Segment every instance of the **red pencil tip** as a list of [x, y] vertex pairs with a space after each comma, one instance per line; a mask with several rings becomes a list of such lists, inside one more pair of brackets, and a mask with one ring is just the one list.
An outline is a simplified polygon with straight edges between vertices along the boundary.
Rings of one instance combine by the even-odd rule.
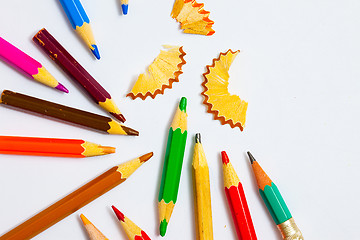
[[222, 160], [223, 164], [228, 164], [229, 163], [229, 159], [225, 151], [223, 151], [221, 152]]
[[116, 207], [112, 205], [112, 208], [117, 217], [120, 221], [124, 222], [124, 216], [125, 218], [124, 214], [119, 211]]

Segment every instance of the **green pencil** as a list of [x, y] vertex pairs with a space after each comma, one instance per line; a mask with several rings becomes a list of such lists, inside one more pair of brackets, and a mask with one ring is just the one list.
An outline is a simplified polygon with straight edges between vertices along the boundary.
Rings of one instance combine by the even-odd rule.
[[302, 240], [304, 239], [301, 232], [297, 226], [286, 204], [277, 187], [268, 176], [257, 162], [250, 152], [247, 152], [251, 163], [252, 167], [259, 189], [260, 194], [273, 219], [281, 233], [284, 240]]
[[184, 97], [182, 97], [175, 115], [171, 126], [169, 132], [167, 145], [164, 163], [161, 183], [158, 201], [160, 224], [160, 235], [164, 236], [166, 232], [167, 226], [177, 199], [179, 185], [184, 154], [186, 142], [187, 134], [187, 115], [186, 111], [187, 99]]

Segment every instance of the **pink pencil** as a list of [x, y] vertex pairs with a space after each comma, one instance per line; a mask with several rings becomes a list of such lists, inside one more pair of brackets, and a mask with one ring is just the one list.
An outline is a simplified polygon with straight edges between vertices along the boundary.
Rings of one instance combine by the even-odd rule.
[[68, 93], [69, 91], [50, 74], [42, 65], [42, 64], [32, 58], [2, 38], [0, 36], [0, 58], [35, 80], [50, 87], [55, 88], [61, 91]]

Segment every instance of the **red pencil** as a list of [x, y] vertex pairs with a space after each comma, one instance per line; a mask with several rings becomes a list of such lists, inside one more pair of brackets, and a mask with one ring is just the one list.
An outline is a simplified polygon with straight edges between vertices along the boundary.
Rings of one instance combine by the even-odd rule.
[[112, 208], [115, 214], [119, 220], [125, 231], [127, 235], [129, 240], [151, 240], [147, 234], [140, 228], [128, 218], [114, 206], [112, 206]]
[[227, 197], [228, 202], [232, 215], [237, 234], [239, 240], [255, 240], [257, 239], [255, 231], [246, 199], [242, 185], [225, 151], [221, 152], [222, 157], [225, 192]]

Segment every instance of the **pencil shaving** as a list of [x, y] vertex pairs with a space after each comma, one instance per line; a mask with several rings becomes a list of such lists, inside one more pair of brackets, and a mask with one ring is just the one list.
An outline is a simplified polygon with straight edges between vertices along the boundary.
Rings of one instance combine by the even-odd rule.
[[198, 34], [205, 35], [209, 36], [214, 34], [216, 32], [212, 28], [214, 22], [208, 18], [210, 13], [210, 12], [203, 10], [204, 3], [198, 3], [194, 0], [176, 0], [174, 4], [173, 9], [171, 13], [171, 17], [177, 20], [181, 25], [181, 29], [183, 29], [184, 33]]
[[179, 75], [183, 73], [182, 70], [182, 66], [187, 62], [183, 59], [186, 54], [181, 47], [176, 46], [164, 45], [165, 50], [161, 50], [160, 54], [156, 58], [145, 73], [140, 74], [135, 84], [130, 93], [126, 94], [133, 99], [140, 97], [143, 100], [149, 96], [154, 99], [158, 94], [164, 94], [165, 89], [171, 89], [174, 82], [179, 82]]
[[228, 71], [234, 59], [239, 52], [239, 50], [234, 52], [230, 49], [225, 53], [220, 53], [219, 58], [213, 59], [212, 65], [206, 65], [207, 72], [203, 74], [204, 78], [202, 85], [204, 88], [202, 95], [206, 98], [203, 102], [207, 107], [207, 112], [213, 114], [215, 120], [219, 120], [222, 125], [229, 124], [233, 128], [238, 127], [242, 132], [245, 125], [247, 105], [249, 104], [243, 100], [241, 100], [239, 96], [230, 94], [228, 90], [229, 80], [229, 76]]

